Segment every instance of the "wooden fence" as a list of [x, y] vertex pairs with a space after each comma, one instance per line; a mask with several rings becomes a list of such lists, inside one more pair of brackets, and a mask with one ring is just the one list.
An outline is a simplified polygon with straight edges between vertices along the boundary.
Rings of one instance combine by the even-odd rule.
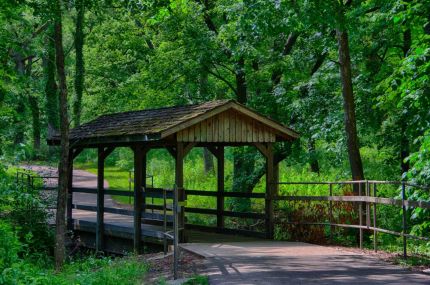
[[[407, 192], [424, 191], [429, 194], [429, 187], [422, 186], [405, 182], [391, 181], [362, 180], [361, 181], [325, 182], [282, 182], [276, 183], [278, 189], [281, 185], [313, 187], [311, 186], [327, 187], [327, 195], [277, 195], [270, 197], [265, 193], [229, 192], [225, 192], [198, 190], [184, 190], [188, 200], [192, 200], [192, 195], [217, 198], [217, 206], [225, 203], [218, 203], [226, 198], [239, 198], [260, 200], [262, 204], [273, 201], [275, 205], [275, 211], [279, 211], [278, 203], [282, 201], [295, 202], [306, 202], [315, 201], [328, 204], [328, 221], [317, 222], [288, 220], [286, 224], [299, 225], [330, 226], [330, 237], [334, 227], [359, 229], [359, 245], [362, 249], [364, 230], [373, 231], [374, 250], [377, 251], [378, 233], [384, 233], [402, 237], [403, 243], [403, 256], [407, 256], [407, 239], [414, 239], [426, 241], [430, 241], [430, 237], [412, 235], [408, 233], [408, 225], [407, 210], [417, 208], [430, 209], [430, 201], [426, 200], [416, 200], [408, 199]], [[164, 224], [173, 222], [173, 216], [170, 210], [166, 210], [168, 200], [173, 199], [173, 190], [151, 187], [143, 189], [145, 198], [151, 198], [153, 200], [144, 199], [142, 214], [144, 222], [164, 223]], [[263, 221], [267, 223], [273, 213], [228, 211], [222, 208], [211, 209], [185, 206], [185, 213], [201, 214], [215, 216], [218, 220], [222, 220], [226, 217], [230, 217], [242, 219], [251, 219]], [[401, 208], [402, 214], [402, 231], [400, 232], [378, 227], [378, 220], [377, 209], [378, 205], [387, 205]], [[333, 212], [334, 208], [333, 202], [352, 203], [358, 205], [358, 224], [348, 224], [336, 222]], [[250, 235], [260, 237], [266, 237], [267, 233], [259, 231], [215, 226], [199, 225], [188, 223], [186, 228], [225, 233], [234, 233]], [[382, 185], [390, 185], [399, 191], [400, 198], [381, 197], [378, 188]], [[103, 207], [103, 212], [130, 216], [135, 215], [133, 210], [117, 208]], [[353, 188], [358, 191], [355, 196], [339, 194], [335, 195], [333, 189], [337, 186]], [[122, 190], [109, 189], [104, 191], [104, 195], [133, 197], [133, 192]], [[34, 179], [28, 174], [17, 173], [17, 180], [32, 186], [34, 185]], [[96, 212], [101, 210], [95, 205], [85, 205], [73, 204], [72, 208]], [[73, 187], [73, 192], [97, 194], [97, 189]], [[163, 199], [164, 203], [154, 203], [154, 198]], [[104, 225], [96, 225], [102, 228]]]

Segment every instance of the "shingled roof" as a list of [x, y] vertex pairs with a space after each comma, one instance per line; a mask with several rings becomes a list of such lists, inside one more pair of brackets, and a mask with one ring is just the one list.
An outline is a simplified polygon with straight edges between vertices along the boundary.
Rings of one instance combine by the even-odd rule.
[[[110, 142], [153, 141], [162, 139], [172, 134], [183, 126], [183, 128], [189, 127], [199, 118], [204, 119], [208, 117], [219, 113], [231, 108], [235, 109], [250, 116], [264, 124], [276, 129], [284, 134], [291, 139], [297, 138], [298, 134], [291, 129], [267, 117], [263, 116], [233, 100], [216, 100], [198, 104], [159, 108], [125, 112], [103, 115], [70, 131], [70, 140], [75, 143], [86, 142], [101, 143], [103, 139]], [[48, 143], [52, 145], [59, 144], [60, 140], [58, 135], [48, 139]]]

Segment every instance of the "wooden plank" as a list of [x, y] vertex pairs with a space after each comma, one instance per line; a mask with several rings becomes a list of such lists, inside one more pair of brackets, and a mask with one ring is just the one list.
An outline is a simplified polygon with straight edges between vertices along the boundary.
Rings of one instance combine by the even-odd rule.
[[235, 142], [239, 142], [241, 141], [242, 123], [240, 115], [237, 112], [235, 115], [235, 130], [236, 128], [235, 137]]
[[185, 192], [187, 196], [195, 196], [193, 195], [202, 196], [216, 197], [221, 196], [226, 197], [247, 198], [262, 198], [262, 199], [266, 197], [265, 193], [257, 193], [237, 192], [223, 192], [221, 193], [217, 191], [196, 190], [190, 190], [186, 189]]
[[235, 124], [235, 112], [229, 111], [229, 123], [230, 135], [229, 133], [230, 142], [235, 142], [235, 129], [236, 131]]
[[223, 117], [224, 119], [224, 124], [223, 122], [224, 127], [223, 134], [225, 143], [230, 141], [230, 132], [229, 117], [229, 113], [227, 112], [225, 112]]
[[97, 194], [97, 189], [95, 188], [90, 188], [78, 187], [74, 187], [73, 186], [72, 191], [78, 193], [82, 193]]
[[250, 117], [253, 119], [278, 131], [282, 134], [288, 136], [292, 138], [298, 138], [299, 136], [296, 132], [278, 123], [251, 110], [238, 104], [236, 104], [231, 107], [236, 110], [242, 114]]
[[218, 123], [219, 119], [218, 116], [214, 116], [216, 117], [213, 117], [213, 126], [212, 141], [214, 142], [218, 142]]
[[178, 125], [175, 125], [168, 129], [163, 131], [161, 135], [161, 139], [167, 137], [172, 134], [189, 127], [201, 121], [211, 117], [216, 117], [216, 115], [225, 111], [229, 109], [234, 105], [238, 103], [231, 102], [229, 102], [224, 105], [219, 106], [211, 110], [182, 123]]
[[247, 119], [246, 122], [246, 128], [247, 138], [246, 142], [252, 142], [252, 121], [249, 119]]
[[135, 195], [131, 192], [122, 190], [106, 189], [105, 191], [104, 189], [104, 193], [107, 195], [120, 196], [125, 196], [127, 197]]
[[208, 118], [207, 121], [207, 140], [208, 142], [212, 142], [213, 140], [213, 120], [212, 118]]
[[194, 140], [194, 126], [190, 126], [188, 129], [188, 140], [186, 141], [190, 142], [193, 142]]
[[[223, 216], [232, 217], [242, 218], [257, 219], [265, 219], [266, 215], [261, 213], [243, 212], [223, 211], [222, 210], [222, 214]], [[185, 209], [187, 213], [207, 214], [208, 215], [217, 215], [218, 211], [215, 209], [200, 208], [186, 207]]]
[[189, 141], [188, 136], [188, 129], [185, 129], [181, 132], [183, 133], [183, 137], [182, 142], [184, 142]]
[[256, 124], [255, 120], [250, 121], [252, 122], [252, 137], [251, 141], [254, 142], [258, 142], [258, 133], [256, 133], [256, 131], [255, 124]]
[[219, 122], [218, 133], [218, 140], [219, 142], [223, 142], [224, 140], [224, 113], [220, 113], [218, 116], [219, 119], [218, 124]]
[[238, 229], [234, 229], [224, 228], [220, 229], [216, 227], [205, 226], [201, 225], [186, 224], [186, 229], [196, 230], [208, 232], [212, 232], [216, 233], [225, 234], [242, 235], [250, 237], [264, 238], [265, 237], [264, 233], [259, 232], [255, 231], [246, 230]]
[[206, 142], [207, 140], [207, 120], [201, 122], [200, 133], [201, 133], [200, 137], [200, 141], [202, 142]]
[[200, 142], [201, 140], [201, 127], [200, 123], [197, 123], [194, 127], [194, 137], [193, 142]]
[[183, 131], [181, 131], [177, 133], [176, 138], [177, 141], [183, 141]]
[[247, 122], [245, 117], [243, 116], [240, 117], [241, 121], [241, 126], [242, 124], [241, 133], [241, 138], [240, 142], [246, 142], [247, 140], [247, 125], [246, 127]]
[[264, 126], [260, 124], [258, 124], [259, 130], [259, 142], [265, 142], [264, 135]]

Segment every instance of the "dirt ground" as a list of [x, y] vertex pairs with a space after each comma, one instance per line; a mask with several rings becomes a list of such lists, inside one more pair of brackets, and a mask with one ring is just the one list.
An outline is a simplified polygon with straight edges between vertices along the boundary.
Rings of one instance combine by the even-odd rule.
[[[173, 254], [169, 253], [166, 257], [163, 253], [156, 253], [154, 254], [146, 254], [142, 256], [145, 261], [149, 263], [149, 271], [147, 276], [145, 280], [144, 279], [144, 284], [157, 284], [162, 283], [162, 281], [173, 280]], [[199, 256], [183, 250], [181, 250], [179, 261], [178, 276], [179, 279], [190, 278], [194, 276], [198, 275], [204, 272], [205, 267], [204, 262], [205, 258]]]

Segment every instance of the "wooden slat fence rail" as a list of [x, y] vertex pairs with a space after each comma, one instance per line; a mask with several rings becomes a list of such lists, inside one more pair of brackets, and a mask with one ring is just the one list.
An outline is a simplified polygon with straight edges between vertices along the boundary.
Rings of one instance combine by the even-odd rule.
[[[279, 195], [272, 197], [276, 201], [288, 201], [292, 202], [303, 201], [314, 201], [329, 202], [329, 207], [328, 212], [329, 218], [329, 222], [319, 222], [283, 221], [285, 223], [295, 225], [309, 225], [330, 226], [330, 237], [332, 237], [333, 227], [355, 228], [360, 230], [360, 248], [362, 248], [363, 242], [363, 230], [372, 230], [374, 237], [374, 250], [377, 251], [377, 233], [384, 233], [399, 236], [403, 238], [403, 255], [406, 259], [407, 253], [407, 238], [425, 241], [430, 241], [430, 237], [417, 236], [407, 233], [407, 209], [416, 208], [430, 209], [430, 202], [422, 200], [408, 200], [406, 197], [406, 188], [417, 190], [430, 191], [430, 187], [399, 181], [360, 180], [360, 181], [322, 182], [280, 182], [275, 184], [282, 185], [328, 185], [328, 196]], [[377, 205], [388, 205], [402, 208], [402, 232], [398, 232], [377, 227]], [[360, 205], [359, 210], [359, 225], [334, 223], [333, 206], [332, 202], [346, 202], [357, 203]], [[401, 199], [381, 197], [377, 196], [377, 185], [392, 185], [399, 188]], [[359, 188], [359, 196], [345, 196], [333, 195], [333, 186], [343, 186], [348, 185]], [[366, 219], [365, 225], [363, 219], [364, 215]], [[370, 209], [373, 208], [372, 215]], [[372, 223], [370, 219], [373, 215]], [[363, 210], [365, 211], [365, 216]]]

